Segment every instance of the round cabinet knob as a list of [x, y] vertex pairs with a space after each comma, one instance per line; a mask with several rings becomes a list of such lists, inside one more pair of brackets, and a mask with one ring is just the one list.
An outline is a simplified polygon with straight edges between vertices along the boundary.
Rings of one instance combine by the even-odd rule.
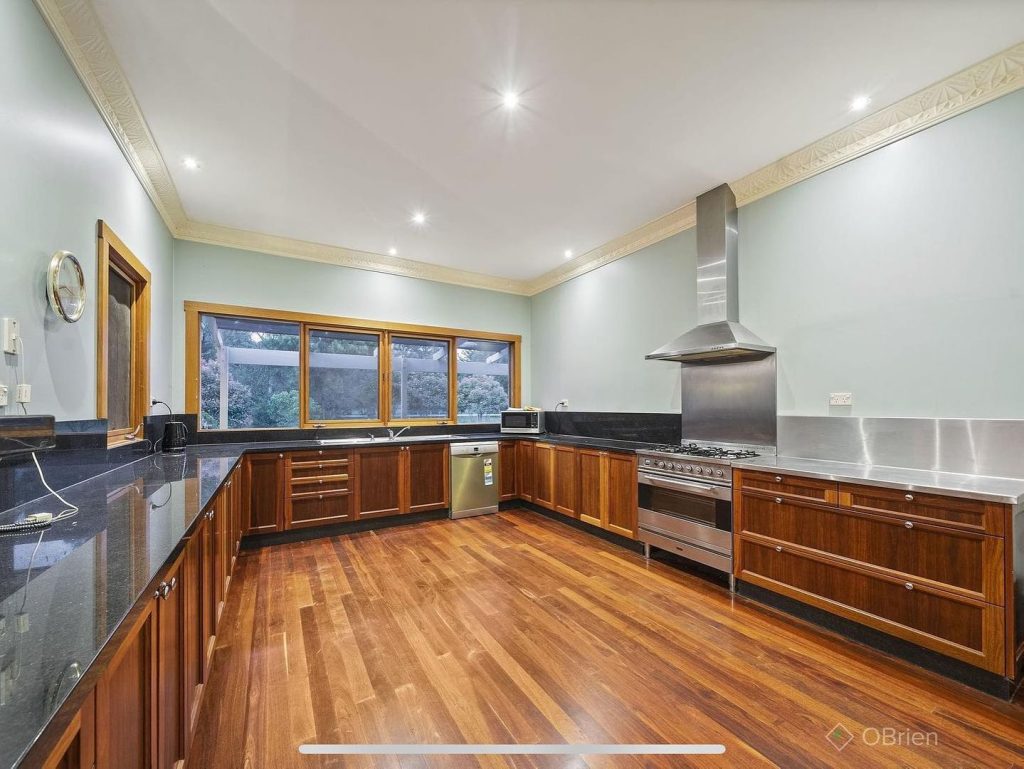
[[782, 476], [777, 475], [774, 479], [776, 483], [781, 483], [783, 480]]
[[778, 552], [782, 552], [783, 550], [782, 546], [776, 546], [775, 549]]
[[318, 495], [318, 497], [321, 501], [323, 498], [323, 494], [319, 494], [321, 495]]
[[914, 527], [914, 523], [911, 521], [906, 521], [905, 520], [904, 525], [907, 529], [911, 529]]
[[280, 458], [278, 459], [283, 459], [283, 453], [279, 453], [278, 457]]
[[775, 497], [774, 501], [778, 504], [781, 504], [783, 501], [784, 500], [780, 497]]
[[909, 493], [905, 495], [905, 500], [907, 501], [911, 501], [915, 500], [913, 495]]
[[322, 455], [323, 454], [323, 450], [319, 450], [318, 453], [318, 455]]
[[318, 469], [322, 469], [323, 468], [323, 464], [321, 463], [318, 464]]
[[910, 582], [906, 582], [904, 587], [908, 590], [912, 590], [914, 589], [914, 585]]

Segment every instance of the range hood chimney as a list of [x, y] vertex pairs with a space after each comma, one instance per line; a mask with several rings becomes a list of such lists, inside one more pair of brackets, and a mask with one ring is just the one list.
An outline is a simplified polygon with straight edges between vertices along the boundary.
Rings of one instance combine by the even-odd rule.
[[774, 348], [739, 323], [737, 236], [737, 209], [735, 197], [727, 183], [696, 197], [697, 263], [697, 315], [699, 325], [683, 334], [670, 343], [647, 355], [646, 359], [693, 363], [712, 362], [723, 363], [762, 358], [775, 352]]

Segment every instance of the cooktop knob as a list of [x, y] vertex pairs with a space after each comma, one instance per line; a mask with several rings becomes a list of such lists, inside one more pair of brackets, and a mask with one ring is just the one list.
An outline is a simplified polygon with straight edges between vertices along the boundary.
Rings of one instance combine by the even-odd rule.
[[722, 477], [724, 477], [724, 471], [720, 469], [720, 470], [717, 471], [717, 476]]
[[650, 465], [652, 464], [652, 460], [648, 458], [644, 460], [644, 464], [646, 465]]
[[699, 475], [703, 473], [703, 468], [698, 466], [698, 467], [695, 468], [695, 472]]
[[659, 468], [663, 468], [665, 467], [665, 463], [663, 461], [659, 461], [658, 460], [657, 465]]
[[693, 467], [691, 466], [686, 466], [685, 471], [688, 472], [693, 472]]

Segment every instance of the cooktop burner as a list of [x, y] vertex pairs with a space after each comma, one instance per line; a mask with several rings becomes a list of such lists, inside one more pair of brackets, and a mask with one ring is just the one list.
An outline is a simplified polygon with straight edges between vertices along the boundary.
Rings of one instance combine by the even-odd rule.
[[711, 445], [703, 446], [693, 443], [679, 445], [665, 445], [657, 446], [652, 450], [661, 453], [670, 453], [705, 458], [732, 460], [750, 458], [760, 456], [757, 452], [751, 450], [729, 449]]

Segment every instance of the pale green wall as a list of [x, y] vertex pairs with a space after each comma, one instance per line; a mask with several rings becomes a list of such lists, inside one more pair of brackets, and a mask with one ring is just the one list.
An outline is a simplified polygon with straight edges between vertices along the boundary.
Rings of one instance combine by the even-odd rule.
[[[1024, 91], [1019, 91], [740, 209], [740, 313], [742, 322], [778, 348], [780, 414], [828, 414], [828, 392], [849, 390], [854, 396], [853, 415], [1024, 418], [1024, 205], [1020, 192], [1024, 171]], [[694, 242], [684, 233], [534, 297], [533, 391], [538, 402], [551, 409], [558, 398], [569, 397], [571, 408], [634, 411], [678, 410], [678, 369], [673, 364], [643, 361], [641, 354], [665, 343], [692, 323], [694, 296]]]
[[[154, 398], [168, 398], [171, 364], [164, 353], [170, 348], [172, 238], [32, 2], [27, 0], [0, 2], [0, 303], [0, 315], [19, 319], [26, 350], [26, 380], [34, 387], [30, 412], [54, 414], [59, 420], [95, 418], [95, 331], [96, 221], [104, 218], [151, 271], [153, 276], [151, 385]], [[44, 273], [52, 252], [63, 249], [75, 253], [83, 265], [90, 293], [87, 311], [77, 324], [65, 324], [49, 311], [44, 292]], [[13, 398], [16, 356], [3, 356], [0, 381], [11, 388], [11, 405], [1, 413], [17, 414]]]
[[[458, 286], [190, 242], [176, 240], [174, 256], [174, 343], [172, 360], [184, 362], [184, 301], [190, 300], [379, 320], [523, 335], [523, 398], [529, 400], [530, 366], [530, 302], [526, 297]], [[176, 366], [173, 384], [174, 404], [184, 406], [184, 373]]]
[[569, 411], [654, 411], [671, 412], [680, 410], [680, 379], [677, 365], [644, 361], [644, 356], [696, 323], [695, 296], [696, 263], [695, 230], [686, 231], [532, 297], [533, 403], [551, 411], [559, 400], [569, 399]]

